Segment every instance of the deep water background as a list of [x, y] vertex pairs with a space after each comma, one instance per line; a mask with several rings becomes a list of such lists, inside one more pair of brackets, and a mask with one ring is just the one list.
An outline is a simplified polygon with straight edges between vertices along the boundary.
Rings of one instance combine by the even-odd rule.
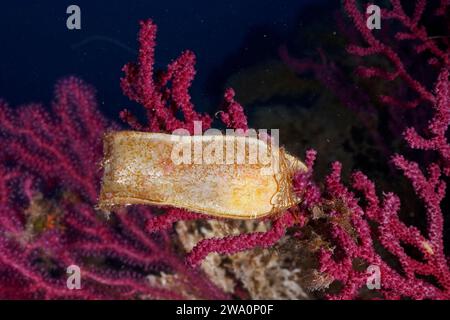
[[[229, 70], [223, 68], [223, 62], [235, 52], [242, 52], [251, 36], [252, 47], [251, 54], [245, 59], [255, 59], [273, 53], [283, 37], [287, 37], [296, 27], [296, 16], [308, 5], [321, 2], [327, 5], [331, 3], [340, 4], [336, 1], [298, 0], [266, 0], [182, 1], [171, 0], [161, 1], [15, 1], [3, 2], [0, 8], [0, 96], [13, 105], [34, 102], [48, 103], [51, 99], [53, 85], [59, 78], [75, 74], [96, 87], [102, 111], [116, 120], [118, 111], [131, 103], [122, 95], [119, 85], [122, 66], [127, 62], [135, 59], [137, 45], [136, 38], [139, 19], [153, 18], [159, 28], [156, 55], [157, 67], [163, 67], [185, 49], [193, 50], [197, 56], [197, 76], [192, 89], [193, 98], [199, 110], [214, 108], [211, 104], [219, 99], [215, 91], [207, 88], [210, 82], [223, 86], [220, 81]], [[82, 30], [68, 30], [66, 26], [66, 7], [75, 3], [81, 7]]]

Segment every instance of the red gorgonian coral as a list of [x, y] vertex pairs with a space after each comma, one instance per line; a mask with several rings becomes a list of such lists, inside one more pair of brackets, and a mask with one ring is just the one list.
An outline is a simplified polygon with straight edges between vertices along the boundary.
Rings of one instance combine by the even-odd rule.
[[[189, 298], [228, 298], [199, 272], [188, 267], [173, 247], [169, 234], [165, 231], [150, 235], [145, 231], [145, 226], [154, 216], [151, 209], [142, 206], [124, 210], [108, 219], [95, 209], [101, 173], [99, 165], [102, 155], [101, 145], [103, 133], [109, 128], [118, 127], [107, 122], [99, 112], [92, 88], [74, 77], [61, 80], [56, 86], [51, 114], [40, 105], [30, 105], [13, 109], [0, 102], [0, 202], [0, 297], [5, 299], [24, 298], [52, 299], [61, 298], [107, 299], [148, 298], [184, 299]], [[68, 276], [65, 271], [71, 264], [81, 268], [81, 289], [70, 290], [66, 283]]]
[[[326, 192], [325, 199], [340, 199], [343, 205], [340, 210], [331, 210], [330, 215], [342, 215], [349, 213], [351, 223], [356, 233], [351, 235], [336, 223], [332, 223], [332, 235], [340, 252], [334, 260], [332, 251], [322, 250], [320, 258], [321, 262], [321, 271], [331, 275], [336, 279], [342, 282], [344, 286], [340, 293], [332, 298], [349, 299], [358, 297], [359, 292], [366, 284], [368, 277], [366, 270], [355, 270], [354, 264], [357, 259], [367, 264], [379, 267], [381, 279], [381, 287], [379, 291], [385, 299], [397, 299], [405, 297], [416, 299], [448, 299], [450, 295], [450, 271], [444, 251], [443, 234], [443, 215], [440, 205], [445, 196], [446, 184], [442, 175], [444, 169], [436, 162], [429, 165], [427, 176], [423, 173], [416, 162], [406, 160], [403, 156], [397, 155], [392, 158], [395, 166], [403, 171], [404, 175], [410, 180], [418, 197], [425, 205], [427, 217], [427, 231], [424, 236], [415, 226], [408, 226], [399, 219], [400, 199], [393, 193], [385, 193], [383, 201], [379, 200], [373, 183], [362, 172], [356, 172], [352, 178], [352, 188], [362, 193], [367, 204], [363, 206], [355, 195], [342, 184], [340, 176], [341, 167], [339, 163], [333, 163], [332, 172], [326, 179]], [[450, 123], [449, 112], [449, 89], [448, 70], [444, 69], [440, 75], [436, 86], [437, 114], [448, 114], [444, 118], [430, 122], [430, 127], [438, 126], [441, 120], [446, 121], [444, 133]], [[375, 240], [396, 257], [401, 266], [393, 267], [386, 262], [375, 248]], [[420, 252], [422, 258], [412, 258], [405, 248], [405, 244], [412, 246]], [[370, 223], [376, 223], [376, 229], [372, 231]], [[410, 147], [415, 147], [415, 143], [410, 143]]]
[[[347, 0], [343, 2], [345, 9], [368, 46], [350, 46], [348, 51], [359, 56], [382, 55], [390, 61], [394, 71], [388, 71], [375, 67], [360, 67], [356, 72], [363, 77], [380, 77], [388, 81], [400, 78], [418, 96], [411, 101], [402, 102], [391, 96], [381, 96], [380, 100], [392, 108], [401, 107], [414, 108], [422, 104], [432, 106], [433, 115], [422, 137], [414, 127], [405, 130], [405, 139], [411, 148], [436, 151], [438, 155], [437, 160], [427, 165], [427, 176], [423, 173], [420, 165], [400, 155], [395, 155], [392, 162], [411, 182], [417, 196], [423, 203], [426, 210], [427, 227], [425, 235], [415, 227], [404, 224], [399, 217], [400, 199], [392, 193], [386, 193], [382, 202], [377, 196], [374, 184], [361, 172], [356, 172], [352, 178], [352, 187], [363, 195], [366, 205], [362, 205], [360, 200], [341, 183], [340, 176], [340, 163], [334, 163], [332, 173], [326, 178], [325, 199], [341, 199], [340, 210], [331, 210], [329, 214], [338, 216], [349, 215], [353, 228], [353, 233], [346, 232], [338, 223], [331, 223], [332, 236], [336, 242], [335, 254], [328, 250], [322, 250], [320, 258], [321, 262], [321, 271], [331, 275], [343, 284], [342, 290], [331, 298], [349, 299], [358, 297], [368, 278], [366, 270], [357, 270], [354, 265], [356, 261], [380, 267], [381, 287], [377, 296], [388, 299], [410, 298], [419, 299], [448, 299], [450, 295], [450, 272], [448, 262], [444, 252], [443, 233], [444, 222], [441, 204], [446, 194], [445, 174], [448, 177], [448, 141], [446, 135], [450, 120], [448, 45], [440, 46], [428, 36], [425, 28], [419, 24], [426, 6], [426, 1], [416, 1], [413, 16], [408, 16], [399, 1], [391, 1], [392, 9], [382, 10], [382, 18], [400, 21], [405, 31], [396, 32], [395, 37], [398, 41], [409, 40], [415, 42], [414, 50], [419, 54], [431, 55], [428, 61], [433, 68], [441, 70], [433, 93], [426, 85], [414, 79], [398, 54], [384, 42], [376, 38], [373, 31], [366, 28], [364, 15], [358, 8], [356, 1]], [[380, 254], [377, 242], [396, 258], [391, 259], [391, 264], [387, 263], [386, 254]], [[443, 0], [436, 14], [445, 15], [449, 2]], [[419, 257], [412, 257], [405, 245], [415, 248], [419, 253]], [[392, 266], [392, 261], [397, 261], [397, 265]]]

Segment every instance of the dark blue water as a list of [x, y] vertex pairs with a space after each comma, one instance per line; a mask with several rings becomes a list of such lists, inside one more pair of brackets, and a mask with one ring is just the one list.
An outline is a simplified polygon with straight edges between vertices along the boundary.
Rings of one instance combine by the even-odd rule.
[[[192, 49], [197, 54], [197, 77], [192, 90], [194, 101], [204, 110], [204, 105], [216, 100], [207, 90], [207, 83], [222, 76], [224, 60], [239, 49], [245, 47], [249, 37], [253, 37], [252, 55], [245, 59], [257, 59], [277, 47], [296, 25], [296, 17], [306, 6], [317, 1], [311, 0], [250, 0], [204, 1], [129, 1], [11, 1], [0, 6], [0, 96], [14, 105], [34, 101], [48, 102], [51, 98], [53, 85], [57, 79], [67, 75], [77, 75], [95, 86], [104, 112], [112, 116], [129, 103], [122, 95], [119, 86], [121, 68], [127, 61], [134, 60], [137, 48], [136, 37], [139, 19], [152, 18], [158, 25], [157, 67], [163, 67], [185, 49]], [[81, 7], [82, 30], [67, 30], [66, 25], [66, 7], [75, 3]]]

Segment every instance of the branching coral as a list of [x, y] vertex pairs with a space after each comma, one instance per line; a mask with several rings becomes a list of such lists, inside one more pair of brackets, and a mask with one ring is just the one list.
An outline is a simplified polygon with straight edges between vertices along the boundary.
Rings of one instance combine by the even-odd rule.
[[[376, 54], [384, 56], [392, 64], [393, 70], [387, 70], [375, 67], [361, 66], [356, 72], [363, 77], [380, 77], [389, 81], [399, 78], [403, 80], [406, 85], [413, 89], [417, 96], [414, 100], [408, 101], [398, 101], [395, 97], [389, 96], [381, 96], [380, 99], [385, 103], [391, 105], [397, 105], [409, 108], [413, 108], [423, 101], [434, 102], [435, 98], [426, 85], [416, 80], [398, 54], [384, 41], [376, 37], [373, 31], [366, 27], [366, 21], [365, 17], [358, 8], [356, 1], [352, 0], [345, 0], [344, 7], [362, 37], [367, 44], [367, 46], [352, 45], [348, 47], [348, 52], [362, 57]], [[424, 26], [420, 24], [424, 12], [426, 7], [426, 0], [420, 0], [415, 2], [414, 11], [411, 16], [406, 13], [402, 5], [400, 0], [391, 0], [392, 9], [383, 9], [381, 13], [381, 17], [386, 20], [394, 20], [398, 22], [402, 25], [403, 29], [395, 34], [395, 39], [399, 41], [413, 41], [415, 54], [431, 53], [432, 57], [427, 61], [431, 65], [440, 68], [449, 64], [448, 52], [440, 48], [435, 40], [431, 38]], [[437, 10], [437, 14], [444, 15], [448, 3], [442, 2], [441, 7]]]
[[[409, 298], [418, 299], [448, 299], [450, 295], [450, 271], [444, 251], [443, 234], [443, 214], [441, 208], [441, 202], [445, 196], [446, 184], [442, 175], [446, 170], [445, 161], [439, 160], [429, 165], [428, 175], [424, 175], [418, 163], [406, 160], [402, 155], [396, 155], [392, 158], [394, 164], [411, 182], [418, 197], [426, 207], [427, 229], [424, 235], [416, 227], [407, 225], [399, 219], [400, 199], [394, 193], [385, 193], [382, 202], [377, 195], [375, 185], [361, 172], [353, 173], [351, 185], [355, 192], [363, 195], [361, 200], [341, 182], [341, 163], [335, 162], [332, 166], [332, 171], [326, 178], [324, 191], [320, 197], [317, 196], [317, 189], [303, 174], [297, 177], [298, 190], [303, 190], [306, 201], [304, 204], [313, 215], [319, 209], [323, 224], [329, 224], [333, 248], [320, 250], [320, 271], [331, 276], [340, 282], [342, 287], [337, 294], [327, 296], [334, 299], [351, 299], [363, 296], [369, 276], [366, 269], [369, 265], [379, 267], [381, 288], [373, 292], [372, 297], [391, 299]], [[440, 128], [442, 148], [449, 144], [444, 136], [450, 121], [445, 115], [449, 108], [449, 72], [444, 68], [439, 77], [435, 92], [437, 104], [435, 108], [436, 116], [430, 121], [429, 128]], [[413, 148], [423, 148], [416, 143], [406, 134], [409, 145]], [[414, 248], [419, 254], [412, 255], [410, 247]], [[383, 250], [387, 250], [391, 257]]]
[[[154, 132], [165, 131], [169, 132], [183, 127], [193, 133], [194, 121], [201, 121], [204, 131], [211, 126], [212, 120], [209, 115], [202, 115], [196, 112], [190, 98], [189, 89], [195, 75], [195, 55], [190, 51], [185, 51], [176, 59], [169, 64], [166, 71], [155, 74], [154, 69], [155, 42], [157, 26], [150, 20], [140, 22], [141, 27], [138, 38], [140, 46], [139, 54], [137, 63], [128, 63], [123, 69], [125, 75], [121, 80], [121, 86], [124, 94], [141, 105], [146, 109], [148, 122], [145, 126], [140, 125], [135, 117], [127, 110], [122, 111], [121, 116], [133, 128], [137, 130], [148, 130]], [[221, 120], [230, 127], [247, 128], [246, 118], [240, 105], [234, 99], [234, 92], [231, 88], [226, 90], [224, 97], [224, 107], [226, 111], [221, 113]], [[184, 119], [178, 119], [176, 115], [179, 110], [182, 114]]]
[[[326, 189], [330, 199], [341, 199], [342, 203], [338, 210], [333, 209], [328, 214], [339, 217], [350, 211], [350, 221], [355, 234], [350, 234], [336, 222], [332, 222], [332, 236], [336, 242], [336, 255], [332, 251], [322, 250], [320, 258], [321, 264], [321, 271], [331, 275], [343, 283], [344, 287], [339, 294], [330, 298], [349, 299], [358, 297], [361, 289], [365, 287], [368, 277], [366, 269], [356, 270], [353, 263], [358, 260], [365, 264], [380, 267], [381, 293], [383, 298], [396, 299], [407, 297], [417, 299], [449, 299], [450, 271], [444, 254], [442, 213], [439, 206], [445, 193], [445, 182], [439, 179], [440, 171], [436, 165], [430, 166], [430, 175], [428, 179], [421, 173], [416, 163], [406, 161], [402, 156], [396, 156], [394, 162], [412, 182], [417, 193], [424, 202], [427, 209], [428, 230], [425, 237], [416, 227], [405, 225], [398, 217], [400, 199], [392, 193], [385, 194], [382, 203], [377, 196], [374, 185], [362, 172], [356, 172], [353, 176], [353, 188], [363, 194], [368, 206], [361, 205], [354, 193], [350, 192], [341, 182], [340, 173], [341, 168], [339, 163], [333, 164], [333, 170], [326, 180]], [[376, 250], [374, 239], [380, 242], [382, 246], [394, 255], [399, 262], [401, 271], [389, 265]], [[407, 243], [420, 251], [422, 258], [413, 259], [404, 247]], [[372, 232], [370, 223], [376, 223], [376, 230]], [[419, 276], [431, 276], [432, 280], [424, 280]]]
[[[449, 45], [447, 36], [432, 34], [437, 30], [445, 28], [448, 17], [448, 1], [442, 1], [438, 8], [437, 3], [422, 1], [403, 2], [406, 8], [402, 7], [402, 1], [387, 1], [381, 12], [382, 26], [381, 30], [371, 30], [366, 26], [365, 1], [343, 1], [344, 15], [336, 14], [338, 32], [333, 32], [348, 44], [347, 52], [351, 54], [331, 60], [323, 48], [318, 49], [317, 59], [304, 57], [294, 58], [289, 52], [286, 46], [282, 46], [279, 51], [280, 57], [289, 68], [300, 75], [312, 74], [314, 79], [318, 80], [345, 106], [355, 114], [360, 122], [364, 125], [378, 150], [387, 158], [392, 152], [391, 140], [401, 136], [407, 118], [417, 126], [423, 125], [423, 118], [428, 114], [421, 105], [433, 103], [432, 84], [440, 69], [448, 64], [448, 51]], [[349, 67], [356, 68], [356, 78], [349, 75]], [[347, 23], [343, 16], [347, 16], [353, 24]], [[381, 132], [380, 128], [389, 129], [387, 133]], [[432, 19], [432, 27], [425, 25], [430, 23]], [[380, 84], [385, 84], [383, 88], [378, 88]], [[386, 81], [376, 81], [381, 79]]]
[[[410, 128], [405, 131], [405, 138], [411, 148], [437, 151], [440, 159], [428, 165], [428, 176], [423, 174], [418, 163], [406, 160], [402, 155], [393, 156], [393, 162], [411, 182], [418, 197], [425, 205], [427, 220], [427, 230], [425, 236], [415, 227], [405, 225], [399, 218], [400, 199], [392, 193], [386, 193], [382, 202], [377, 197], [374, 184], [359, 171], [353, 175], [353, 188], [364, 195], [367, 206], [360, 205], [355, 195], [340, 183], [340, 164], [334, 163], [332, 172], [326, 182], [326, 188], [331, 198], [342, 199], [344, 206], [340, 211], [332, 210], [330, 214], [342, 215], [342, 211], [351, 211], [350, 219], [357, 235], [353, 236], [332, 222], [332, 235], [337, 241], [337, 252], [334, 256], [337, 260], [332, 259], [333, 254], [329, 251], [322, 251], [321, 259], [323, 272], [329, 273], [344, 284], [342, 291], [334, 297], [347, 299], [357, 297], [367, 281], [365, 270], [357, 271], [354, 267], [355, 260], [361, 259], [366, 263], [380, 267], [381, 275], [381, 293], [383, 298], [449, 299], [450, 270], [444, 253], [443, 232], [443, 213], [441, 209], [441, 203], [445, 195], [446, 182], [441, 173], [448, 175], [448, 144], [446, 133], [450, 120], [448, 114], [449, 106], [448, 52], [441, 50], [436, 43], [428, 37], [425, 29], [419, 23], [426, 5], [426, 1], [417, 1], [413, 15], [409, 17], [402, 8], [400, 1], [392, 1], [392, 9], [382, 11], [383, 18], [399, 20], [408, 31], [396, 33], [397, 40], [416, 40], [421, 43], [415, 47], [417, 53], [428, 51], [435, 56], [429, 62], [434, 66], [440, 67], [441, 71], [433, 94], [421, 83], [413, 78], [397, 54], [386, 44], [377, 39], [365, 25], [364, 17], [357, 7], [355, 1], [344, 1], [344, 7], [369, 47], [350, 46], [349, 52], [362, 56], [381, 54], [387, 57], [392, 64], [395, 71], [387, 71], [372, 67], [361, 67], [357, 73], [366, 77], [379, 76], [389, 81], [400, 77], [418, 96], [412, 101], [401, 103], [391, 96], [382, 96], [381, 100], [394, 108], [400, 106], [414, 108], [421, 103], [432, 104], [434, 115], [428, 125], [427, 138], [420, 137], [415, 128]], [[400, 265], [392, 266], [386, 263], [385, 255], [377, 254], [375, 239], [396, 258]], [[414, 248], [420, 253], [420, 257], [413, 258], [406, 245]], [[443, 3], [437, 14], [444, 14], [446, 5]], [[375, 224], [375, 231], [371, 230], [370, 222]]]
[[[100, 175], [101, 146], [102, 134], [111, 126], [99, 113], [92, 88], [75, 78], [67, 78], [56, 85], [52, 116], [41, 106], [33, 105], [12, 109], [2, 102], [0, 106], [0, 142], [4, 147], [0, 152], [0, 288], [0, 298], [81, 298], [85, 299], [138, 298], [224, 298], [227, 297], [200, 273], [187, 267], [172, 245], [170, 235], [166, 232], [150, 235], [145, 231], [145, 226], [154, 216], [150, 208], [136, 207], [122, 212], [108, 220], [95, 209]], [[67, 277], [66, 270], [72, 264], [81, 268], [81, 289], [70, 290], [66, 284]], [[150, 280], [163, 274], [171, 278], [175, 285], [163, 287]]]

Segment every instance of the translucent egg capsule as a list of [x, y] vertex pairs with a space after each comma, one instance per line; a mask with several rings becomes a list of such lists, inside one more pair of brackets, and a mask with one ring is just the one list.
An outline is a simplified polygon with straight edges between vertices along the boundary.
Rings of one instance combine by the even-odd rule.
[[295, 196], [292, 186], [292, 175], [299, 170], [306, 170], [306, 166], [298, 159], [286, 153], [283, 149], [255, 137], [235, 135], [208, 135], [186, 136], [169, 134], [128, 131], [106, 133], [104, 141], [103, 177], [98, 207], [107, 211], [117, 206], [136, 204], [144, 204], [176, 207], [213, 216], [240, 219], [251, 219], [258, 218], [282, 211], [296, 204], [301, 200]]

